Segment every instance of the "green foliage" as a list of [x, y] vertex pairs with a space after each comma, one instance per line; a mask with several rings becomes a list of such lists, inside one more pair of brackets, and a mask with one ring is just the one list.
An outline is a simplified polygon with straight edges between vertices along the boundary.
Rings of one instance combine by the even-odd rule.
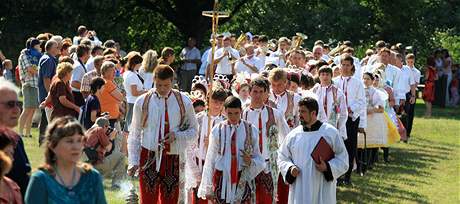
[[439, 44], [439, 46], [448, 49], [451, 56], [454, 62], [460, 62], [460, 35], [454, 35], [449, 32], [436, 32], [435, 35], [435, 39]]
[[[427, 56], [436, 45], [451, 48], [453, 38], [445, 38], [443, 42], [439, 41], [440, 37], [436, 32], [446, 33], [450, 36], [460, 36], [460, 31], [457, 26], [460, 22], [460, 4], [454, 0], [402, 0], [398, 1], [370, 0], [307, 0], [229, 0], [221, 2], [221, 9], [231, 13], [231, 18], [221, 19], [219, 31], [229, 31], [237, 34], [249, 31], [256, 34], [265, 34], [272, 38], [283, 36], [293, 36], [297, 31], [309, 35], [304, 47], [311, 48], [314, 41], [320, 39], [335, 46], [336, 41], [351, 40], [359, 54], [375, 42], [381, 39], [393, 44], [401, 42], [405, 45], [412, 45], [420, 56]], [[77, 1], [63, 0], [43, 1], [21, 0], [3, 0], [0, 6], [0, 34], [1, 50], [10, 58], [16, 58], [26, 39], [43, 32], [49, 32], [71, 37], [75, 35], [77, 26], [84, 25], [97, 32], [101, 40], [113, 39], [120, 42], [124, 49], [144, 51], [152, 48], [158, 51], [165, 46], [172, 46], [177, 50], [182, 47], [188, 35], [196, 37], [199, 43], [205, 44], [210, 34], [210, 19], [200, 15], [203, 10], [212, 10], [212, 0], [190, 0], [186, 1], [174, 0], [163, 1], [147, 0], [83, 0]], [[417, 62], [423, 63], [419, 57]]]

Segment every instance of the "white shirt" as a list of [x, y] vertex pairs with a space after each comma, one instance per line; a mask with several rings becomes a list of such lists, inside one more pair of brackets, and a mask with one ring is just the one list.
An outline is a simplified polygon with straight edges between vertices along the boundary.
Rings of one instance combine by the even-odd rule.
[[[265, 160], [270, 158], [269, 144], [267, 132], [267, 124], [269, 117], [268, 109], [265, 105], [261, 108], [257, 109], [253, 109], [248, 107], [244, 109], [243, 115], [243, 119], [249, 122], [257, 128], [259, 128], [259, 114], [262, 122], [262, 147], [263, 145], [262, 151], [262, 155]], [[290, 131], [290, 129], [285, 119], [284, 120], [284, 115], [274, 108], [273, 107], [274, 125], [277, 129], [277, 142], [278, 147], [283, 143], [284, 138]], [[269, 169], [266, 170], [269, 172]]]
[[[402, 92], [405, 94], [409, 92], [410, 92], [411, 86], [411, 85], [415, 85], [415, 82], [412, 70], [409, 67], [404, 65], [401, 69], [401, 73], [399, 82], [400, 84], [399, 86]], [[405, 100], [405, 97], [404, 98]]]
[[283, 56], [284, 54], [279, 50], [276, 51], [271, 53], [269, 57], [274, 58], [276, 58], [276, 61], [273, 63], [275, 64], [279, 67], [283, 68], [286, 67], [286, 63]]
[[[136, 99], [133, 110], [132, 122], [129, 128], [128, 145], [128, 163], [130, 166], [139, 165], [141, 147], [142, 147], [155, 152], [155, 156], [157, 171], [160, 168], [162, 152], [159, 148], [161, 142], [159, 142], [159, 132], [164, 133], [165, 109], [165, 98], [162, 97], [155, 93], [151, 97], [148, 106], [148, 115], [146, 123], [146, 127], [142, 127], [143, 123], [142, 118], [143, 111], [142, 108], [146, 94], [146, 93]], [[180, 130], [180, 121], [181, 117], [179, 104], [173, 93], [171, 93], [167, 99], [170, 132], [174, 132], [176, 139], [170, 146], [170, 154], [177, 155], [187, 148], [188, 142], [192, 140], [196, 137], [197, 123], [192, 103], [188, 97], [182, 93], [181, 94], [185, 108], [184, 123], [188, 124], [188, 127], [184, 130]], [[164, 134], [162, 134], [160, 139], [164, 139]]]
[[[223, 177], [221, 186], [222, 188], [220, 195], [215, 195], [229, 203], [235, 203], [236, 199], [236, 184], [231, 184], [231, 146], [232, 142], [231, 137], [236, 130], [236, 154], [238, 169], [238, 171], [242, 171], [245, 164], [242, 158], [242, 152], [245, 151], [246, 128], [242, 121], [237, 125], [229, 125], [228, 121], [224, 121], [219, 124], [215, 125], [211, 132], [209, 146], [203, 171], [202, 178], [198, 192], [198, 197], [205, 198], [206, 195], [213, 194], [213, 180], [215, 170], [222, 171]], [[250, 167], [244, 167], [245, 171], [241, 173], [240, 182], [252, 181], [265, 167], [265, 162], [259, 151], [258, 130], [252, 125], [250, 125], [252, 133], [252, 143], [251, 147], [252, 151], [252, 161]]]
[[364, 87], [362, 81], [354, 77], [336, 77], [334, 83], [344, 93], [347, 106], [351, 111], [351, 116], [349, 112], [348, 118], [350, 116], [354, 122], [360, 116], [359, 128], [366, 128], [366, 118], [367, 114], [366, 107], [366, 99]]
[[142, 66], [139, 70], [139, 75], [143, 78], [144, 82], [143, 86], [145, 90], [149, 90], [149, 89], [153, 88], [154, 82], [153, 80], [154, 76], [153, 72], [145, 72], [145, 70]]
[[265, 63], [265, 62], [268, 54], [268, 57], [271, 53], [271, 51], [267, 48], [258, 47], [254, 52], [255, 52], [257, 57], [261, 60], [261, 63], [264, 67]]
[[86, 63], [86, 66], [85, 64], [87, 71], [88, 72], [89, 72], [93, 70], [95, 68], [94, 63], [94, 58], [95, 57], [91, 56], [90, 57]]
[[400, 99], [405, 99], [405, 94], [408, 92], [404, 92], [404, 91], [401, 86], [400, 82], [400, 78], [402, 74], [400, 69], [394, 65], [388, 64], [385, 68], [385, 82], [390, 82], [392, 89], [393, 87], [396, 102], [398, 103]]
[[[81, 83], [82, 81], [83, 76], [89, 71], [85, 69], [87, 68], [83, 66], [78, 59], [74, 61], [73, 68], [71, 79], [71, 82], [75, 81]], [[72, 91], [80, 92], [80, 90], [73, 87], [72, 86]]]
[[331, 57], [329, 55], [325, 54], [324, 53], [321, 57], [321, 60], [325, 60], [323, 61], [328, 62], [329, 61]]
[[[290, 127], [290, 128], [294, 128], [295, 127], [299, 124], [299, 120], [298, 103], [300, 101], [301, 97], [300, 95], [293, 93], [293, 105], [293, 111], [292, 109], [293, 116], [286, 116], [288, 106], [288, 95], [286, 90], [283, 94], [279, 95], [277, 95], [272, 92], [269, 96], [269, 100], [273, 101], [276, 106], [275, 108], [279, 111], [284, 115], [285, 115], [286, 121]], [[288, 118], [288, 117], [292, 117], [293, 118]]]
[[421, 74], [421, 72], [414, 66], [415, 67], [411, 67], [412, 72], [413, 74], [414, 80], [416, 84], [420, 84]]
[[[190, 49], [189, 47], [184, 47], [186, 48], [183, 48], [180, 54], [180, 58], [182, 59], [189, 60], [199, 60], [201, 59], [201, 55], [199, 50], [195, 47], [194, 47]], [[187, 63], [189, 62], [185, 63], [181, 66], [182, 71], [183, 70], [196, 70], [197, 68], [197, 64], [195, 63]]]
[[210, 58], [209, 56], [211, 49], [212, 48], [210, 48], [206, 50], [203, 54], [201, 58], [201, 65], [199, 70], [199, 74], [201, 75], [205, 75], [208, 64], [210, 64], [210, 62], [208, 62], [209, 58]]
[[[227, 48], [219, 48], [215, 53], [214, 59], [216, 60], [222, 57], [222, 55], [223, 57], [219, 63], [217, 63], [217, 65], [215, 73], [218, 74], [231, 75], [232, 73], [232, 65], [230, 62], [228, 55], [226, 56], [223, 56], [224, 52], [225, 50], [229, 50], [229, 52], [231, 52], [232, 57], [234, 57], [237, 59], [231, 59], [233, 60], [237, 60], [240, 56], [239, 57], [239, 53], [237, 50], [230, 47]], [[208, 59], [209, 64], [211, 64], [211, 54]]]
[[[299, 126], [290, 132], [281, 146], [278, 156], [278, 164], [282, 175], [285, 180], [289, 168], [294, 165], [299, 168], [300, 173], [295, 179], [294, 183], [290, 184], [288, 203], [292, 204], [321, 203], [327, 204], [336, 203], [336, 180], [348, 170], [348, 154], [343, 140], [339, 135], [337, 129], [327, 123], [323, 123], [318, 131], [303, 132], [303, 126]], [[326, 181], [324, 174], [315, 167], [315, 163], [310, 155], [313, 151], [318, 142], [322, 136], [330, 146], [335, 154], [333, 158], [328, 161], [331, 170], [333, 181]]]
[[[187, 179], [185, 183], [186, 183], [186, 189], [196, 188], [201, 181], [202, 171], [203, 173], [203, 167], [202, 162], [205, 161], [210, 139], [208, 134], [215, 125], [225, 120], [224, 116], [220, 115], [216, 116], [208, 116], [208, 112], [204, 111], [197, 114], [196, 119], [197, 117], [198, 127], [197, 136], [190, 144], [187, 148], [186, 161], [186, 172], [185, 174]], [[205, 142], [206, 138], [208, 141], [208, 146], [205, 146]], [[198, 164], [197, 164], [196, 160], [198, 158]]]
[[[313, 90], [317, 96], [317, 100], [319, 107], [317, 117], [321, 122], [326, 123], [326, 122], [330, 124], [339, 130], [339, 134], [344, 140], [347, 139], [346, 122], [348, 118], [348, 114], [347, 107], [344, 94], [343, 94], [342, 90], [338, 89], [335, 85], [326, 86], [322, 86], [318, 83], [313, 89]], [[333, 87], [337, 89], [336, 94], [336, 104], [334, 104], [334, 96]], [[338, 110], [335, 109], [337, 106]]]
[[[247, 55], [236, 62], [235, 67], [237, 73], [243, 72], [251, 74], [252, 73], [258, 73], [264, 68], [262, 62], [259, 57], [254, 56], [250, 58], [247, 57]], [[244, 60], [246, 64], [248, 64], [252, 66], [255, 66], [257, 70], [257, 72], [255, 72], [250, 68], [243, 63], [242, 60]]]
[[138, 75], [135, 72], [128, 70], [123, 73], [123, 85], [126, 92], [126, 98], [128, 103], [134, 104], [138, 96], [133, 96], [131, 87], [132, 85], [136, 85], [136, 87], [137, 91], [141, 91], [144, 90], [144, 87], [141, 80], [140, 80]]

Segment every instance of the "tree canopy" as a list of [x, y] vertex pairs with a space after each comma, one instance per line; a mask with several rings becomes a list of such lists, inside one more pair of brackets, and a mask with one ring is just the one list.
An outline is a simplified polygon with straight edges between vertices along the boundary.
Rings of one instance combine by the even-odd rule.
[[[406, 45], [412, 45], [423, 53], [428, 52], [431, 48], [442, 45], [441, 37], [449, 37], [458, 43], [460, 31], [457, 26], [460, 22], [460, 5], [454, 0], [402, 0], [398, 1], [370, 0], [352, 0], [348, 1], [336, 0], [288, 0], [284, 1], [272, 0], [221, 0], [221, 9], [230, 12], [230, 18], [220, 20], [220, 31], [229, 31], [234, 33], [247, 32], [258, 34], [265, 34], [272, 38], [283, 36], [293, 36], [297, 31], [308, 35], [307, 46], [320, 39], [326, 42], [333, 42], [343, 40], [350, 40], [357, 46], [362, 45], [367, 46], [380, 39], [393, 43], [401, 42]], [[98, 35], [102, 40], [113, 39], [120, 42], [126, 50], [134, 49], [144, 51], [150, 48], [159, 50], [163, 46], [179, 47], [183, 46], [187, 37], [192, 35], [205, 45], [210, 35], [210, 19], [201, 15], [203, 10], [212, 10], [213, 0], [101, 0], [97, 1], [89, 0], [72, 1], [68, 0], [38, 1], [26, 0], [6, 0], [1, 3], [0, 30], [1, 49], [8, 56], [17, 56], [19, 51], [24, 45], [27, 38], [43, 32], [49, 32], [69, 37], [74, 36], [79, 25], [85, 25], [92, 30], [96, 30]]]

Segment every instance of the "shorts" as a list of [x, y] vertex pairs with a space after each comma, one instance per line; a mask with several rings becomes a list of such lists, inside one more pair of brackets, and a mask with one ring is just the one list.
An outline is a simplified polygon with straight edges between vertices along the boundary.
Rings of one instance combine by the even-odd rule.
[[38, 88], [25, 85], [25, 86], [22, 87], [23, 99], [23, 108], [32, 108], [37, 109], [39, 106], [38, 92]]

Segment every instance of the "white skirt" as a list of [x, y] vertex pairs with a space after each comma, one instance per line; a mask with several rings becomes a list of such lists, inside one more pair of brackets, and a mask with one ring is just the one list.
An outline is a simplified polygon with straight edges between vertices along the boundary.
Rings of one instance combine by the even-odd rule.
[[[366, 147], [369, 148], [383, 147], [387, 146], [388, 142], [387, 133], [388, 135], [388, 128], [383, 113], [374, 113], [372, 114], [368, 114], [367, 117], [367, 128], [365, 128], [366, 136]], [[364, 148], [364, 135], [362, 134], [358, 134], [358, 148]]]

